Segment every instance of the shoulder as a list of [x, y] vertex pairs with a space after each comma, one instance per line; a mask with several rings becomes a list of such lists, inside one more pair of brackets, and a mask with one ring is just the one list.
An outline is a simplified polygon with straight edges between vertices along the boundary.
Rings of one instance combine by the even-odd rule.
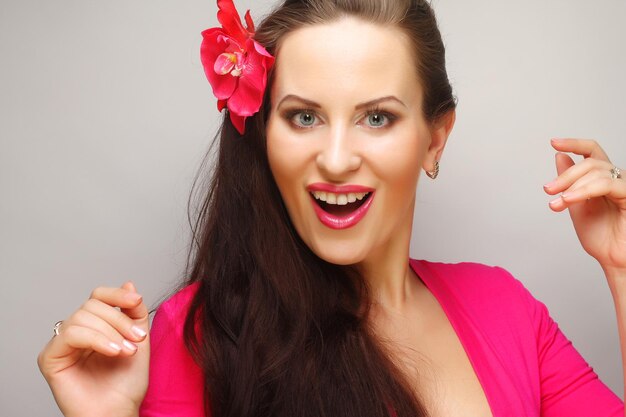
[[508, 312], [515, 316], [523, 315], [527, 316], [529, 309], [533, 309], [537, 302], [521, 282], [505, 269], [498, 266], [492, 266], [474, 262], [448, 263], [433, 262], [411, 259], [411, 266], [430, 289], [443, 302], [465, 307], [469, 310], [485, 315], [498, 314]]
[[187, 286], [178, 291], [161, 304], [156, 311], [152, 324], [150, 334], [150, 364], [148, 389], [141, 406], [140, 417], [175, 416], [200, 417], [204, 416], [203, 397], [204, 376], [202, 370], [192, 357], [185, 343], [183, 335], [185, 320], [192, 300], [200, 285], [196, 283]]
[[[536, 341], [545, 334], [548, 327], [554, 326], [545, 305], [533, 297], [521, 282], [506, 270], [500, 267], [468, 262], [453, 264], [412, 261], [420, 276], [452, 320], [462, 324], [463, 328], [467, 327], [480, 334], [483, 339], [489, 340], [492, 346], [497, 346], [502, 353], [515, 346], [521, 351], [532, 351]], [[530, 358], [537, 354], [530, 354]]]
[[157, 309], [153, 320], [152, 333], [153, 343], [158, 341], [154, 339], [160, 338], [163, 335], [182, 335], [183, 331], [184, 323], [192, 301], [199, 287], [199, 283], [197, 282], [186, 286], [179, 290], [164, 301]]
[[518, 291], [522, 283], [508, 271], [501, 267], [472, 262], [450, 263], [433, 262], [411, 259], [410, 261], [415, 270], [424, 272], [432, 278], [441, 283], [472, 292], [479, 292], [483, 295], [485, 292]]
[[186, 315], [186, 314], [193, 299], [198, 290], [199, 282], [195, 282], [182, 288], [166, 299], [159, 307], [157, 311], [161, 310], [165, 312], [169, 315]]

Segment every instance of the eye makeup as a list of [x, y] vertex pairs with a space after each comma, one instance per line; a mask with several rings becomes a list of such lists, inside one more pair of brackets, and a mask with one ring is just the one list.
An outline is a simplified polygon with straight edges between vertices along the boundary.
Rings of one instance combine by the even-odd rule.
[[388, 121], [382, 125], [378, 126], [370, 125], [367, 127], [374, 129], [383, 129], [391, 127], [395, 122], [398, 118], [398, 116], [388, 111], [383, 109], [379, 106], [376, 106], [367, 110], [365, 114], [361, 119], [372, 121], [372, 116], [381, 116]]
[[[385, 129], [390, 128], [400, 117], [393, 112], [386, 110], [380, 106], [376, 105], [366, 110], [363, 115], [358, 118], [357, 125], [371, 129]], [[320, 117], [316, 109], [306, 107], [285, 109], [280, 113], [282, 118], [291, 126], [296, 129], [309, 129], [319, 125], [320, 121]], [[379, 125], [372, 124], [374, 115], [383, 119], [383, 123]], [[309, 123], [302, 116], [308, 116], [312, 119]]]
[[287, 109], [281, 112], [281, 116], [293, 127], [297, 129], [309, 129], [315, 126], [315, 123], [307, 124], [299, 124], [298, 121], [301, 122], [304, 115], [308, 115], [312, 117], [314, 122], [318, 120], [319, 116], [315, 110], [310, 108], [293, 108], [291, 109]]

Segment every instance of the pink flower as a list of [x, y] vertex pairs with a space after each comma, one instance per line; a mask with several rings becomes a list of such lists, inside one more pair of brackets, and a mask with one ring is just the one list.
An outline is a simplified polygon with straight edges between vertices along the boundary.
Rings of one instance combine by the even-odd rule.
[[229, 111], [231, 121], [240, 134], [244, 133], [246, 117], [251, 116], [260, 110], [267, 83], [267, 75], [274, 62], [274, 57], [267, 52], [264, 47], [253, 39], [255, 29], [249, 11], [245, 14], [246, 28], [242, 25], [240, 17], [231, 0], [217, 0], [218, 10], [217, 18], [223, 27], [208, 29], [202, 32], [203, 39], [201, 47], [201, 60], [208, 80], [218, 101], [217, 105], [220, 112], [226, 106]]

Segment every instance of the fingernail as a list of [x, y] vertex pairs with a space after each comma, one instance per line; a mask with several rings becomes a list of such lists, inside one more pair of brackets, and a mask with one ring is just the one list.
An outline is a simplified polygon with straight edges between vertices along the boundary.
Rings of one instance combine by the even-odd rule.
[[119, 345], [113, 342], [110, 342], [109, 345], [111, 348], [117, 351], [121, 351], [122, 349], [123, 348]]
[[122, 343], [124, 344], [124, 346], [130, 350], [134, 351], [137, 350], [137, 346], [131, 342], [129, 341], [124, 339]]
[[136, 326], [133, 326], [131, 329], [132, 332], [137, 336], [141, 338], [145, 337], [147, 334], [144, 330]]
[[551, 188], [555, 186], [556, 185], [556, 181], [551, 181], [553, 182], [546, 183], [544, 186], [544, 188]]

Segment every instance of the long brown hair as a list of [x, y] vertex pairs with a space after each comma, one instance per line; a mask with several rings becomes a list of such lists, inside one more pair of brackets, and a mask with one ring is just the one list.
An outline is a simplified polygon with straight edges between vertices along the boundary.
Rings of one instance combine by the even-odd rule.
[[[317, 256], [306, 246], [295, 231], [271, 173], [266, 154], [265, 127], [270, 107], [271, 76], [264, 103], [258, 115], [248, 118], [245, 135], [239, 135], [225, 114], [217, 139], [217, 160], [193, 224], [193, 244], [189, 254], [187, 284], [199, 283], [185, 323], [185, 342], [205, 375], [205, 397], [207, 414], [219, 417], [286, 416], [292, 417], [311, 416], [345, 417], [366, 416], [427, 416], [419, 398], [367, 322], [368, 287], [351, 268], [330, 264]], [[424, 117], [432, 122], [456, 106], [445, 68], [445, 51], [433, 12], [425, 0], [287, 0], [275, 9], [258, 27], [255, 38], [273, 54], [279, 53], [281, 38], [302, 26], [326, 23], [349, 15], [377, 24], [394, 25], [404, 30], [414, 45], [416, 70], [424, 90]]]

